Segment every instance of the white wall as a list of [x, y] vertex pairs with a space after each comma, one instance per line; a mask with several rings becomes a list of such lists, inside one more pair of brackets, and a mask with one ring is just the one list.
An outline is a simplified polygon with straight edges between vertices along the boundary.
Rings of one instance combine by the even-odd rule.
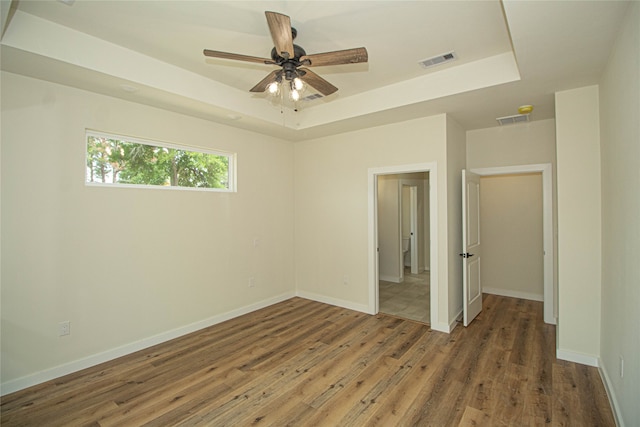
[[[48, 370], [143, 340], [232, 312], [294, 294], [293, 267], [293, 146], [288, 142], [133, 103], [2, 72], [2, 204], [2, 384]], [[84, 183], [85, 163], [85, 128], [170, 142], [225, 150], [238, 153], [238, 192], [234, 194], [186, 191], [86, 187]], [[71, 336], [58, 337], [58, 322], [71, 320]], [[248, 289], [248, 278], [254, 276], [256, 287]], [[261, 240], [257, 248], [253, 247], [254, 238]]]
[[557, 348], [558, 357], [595, 365], [600, 352], [600, 337], [596, 331], [600, 331], [601, 233], [600, 142], [598, 91], [597, 85], [556, 93], [557, 179], [558, 205], [558, 308]]
[[543, 226], [542, 173], [531, 173], [529, 174], [486, 176], [481, 177], [480, 212], [481, 223], [482, 261], [481, 279], [484, 292], [521, 298], [543, 301]]
[[[446, 249], [447, 232], [446, 163], [446, 115], [440, 115], [297, 143], [294, 147], [295, 159], [295, 268], [296, 285], [300, 294], [318, 299], [365, 310], [368, 306], [369, 289], [368, 278], [368, 169], [429, 162], [437, 162], [438, 208], [438, 269], [443, 272], [439, 280], [438, 322], [448, 326], [448, 280], [447, 276], [448, 256]], [[349, 280], [348, 285], [343, 283], [345, 275]]]
[[[637, 258], [640, 245], [640, 27], [640, 4], [632, 2], [618, 40], [612, 52], [600, 86], [601, 152], [602, 180], [602, 302], [600, 361], [619, 417], [619, 426], [640, 426], [640, 338], [640, 263]], [[620, 378], [620, 356], [624, 357], [624, 377]]]

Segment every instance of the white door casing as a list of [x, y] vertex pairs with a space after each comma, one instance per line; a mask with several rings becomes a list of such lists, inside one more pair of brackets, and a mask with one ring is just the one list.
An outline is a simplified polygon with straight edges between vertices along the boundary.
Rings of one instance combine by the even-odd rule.
[[[429, 172], [429, 227], [432, 232], [430, 242], [430, 308], [431, 330], [449, 333], [449, 322], [441, 322], [439, 318], [440, 294], [439, 286], [438, 251], [438, 179], [437, 165], [435, 162], [368, 168], [368, 240], [369, 282], [368, 314], [377, 314], [379, 309], [378, 290], [378, 256], [377, 247], [378, 243], [376, 210], [377, 204], [377, 176], [381, 175], [402, 173]], [[446, 298], [444, 304], [446, 305]]]
[[462, 233], [463, 237], [462, 248], [463, 276], [463, 323], [466, 328], [482, 309], [481, 261], [480, 218], [480, 176], [463, 170], [462, 175]]

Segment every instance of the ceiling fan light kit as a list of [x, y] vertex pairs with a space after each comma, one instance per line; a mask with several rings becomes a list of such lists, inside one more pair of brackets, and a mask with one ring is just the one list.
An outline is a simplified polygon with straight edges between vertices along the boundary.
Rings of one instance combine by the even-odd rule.
[[267, 11], [265, 14], [274, 45], [269, 59], [205, 49], [204, 55], [210, 57], [260, 63], [279, 67], [250, 89], [250, 92], [259, 93], [266, 92], [271, 95], [278, 96], [283, 100], [285, 87], [289, 94], [289, 99], [295, 102], [299, 101], [306, 86], [310, 86], [323, 96], [327, 96], [334, 93], [339, 89], [306, 67], [313, 67], [359, 63], [368, 61], [368, 54], [365, 47], [308, 55], [302, 47], [295, 45], [293, 41], [297, 35], [297, 30], [292, 28], [289, 16], [274, 12]]

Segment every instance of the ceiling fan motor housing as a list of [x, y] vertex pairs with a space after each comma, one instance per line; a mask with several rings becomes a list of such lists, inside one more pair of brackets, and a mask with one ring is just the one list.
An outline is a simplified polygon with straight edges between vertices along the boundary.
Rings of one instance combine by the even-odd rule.
[[293, 44], [294, 50], [294, 57], [287, 59], [283, 57], [277, 52], [275, 46], [271, 52], [271, 57], [276, 64], [284, 63], [286, 60], [299, 62], [299, 59], [306, 54], [305, 50], [301, 47], [299, 45]]

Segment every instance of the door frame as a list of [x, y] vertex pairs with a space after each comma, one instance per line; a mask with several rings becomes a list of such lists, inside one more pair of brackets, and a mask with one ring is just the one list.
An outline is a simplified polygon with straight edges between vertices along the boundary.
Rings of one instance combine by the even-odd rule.
[[470, 168], [469, 170], [474, 173], [481, 176], [491, 176], [513, 174], [542, 173], [543, 211], [543, 276], [544, 322], [550, 324], [556, 324], [557, 319], [556, 310], [556, 292], [554, 268], [555, 260], [554, 242], [553, 235], [553, 185], [552, 164], [546, 163], [544, 164], [518, 165], [514, 166], [479, 168]]
[[437, 166], [435, 162], [370, 168], [368, 168], [368, 263], [369, 267], [368, 306], [368, 314], [375, 314], [379, 313], [379, 271], [378, 248], [378, 229], [377, 208], [378, 202], [377, 179], [379, 175], [424, 172], [429, 172], [429, 207], [430, 215], [429, 219], [430, 235], [430, 317], [431, 329], [449, 333], [448, 325], [443, 329], [438, 321], [439, 317], [439, 293], [438, 266], [438, 207], [437, 202], [438, 198], [437, 185]]

